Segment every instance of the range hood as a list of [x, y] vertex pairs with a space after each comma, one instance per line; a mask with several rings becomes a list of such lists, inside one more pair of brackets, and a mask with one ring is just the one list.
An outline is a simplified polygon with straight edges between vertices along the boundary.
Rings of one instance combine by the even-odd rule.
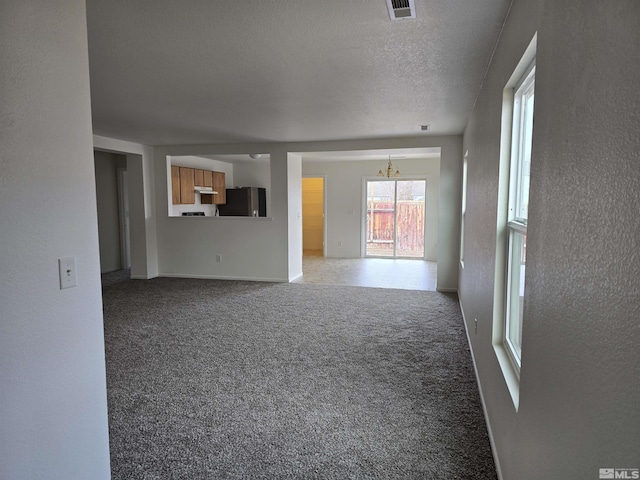
[[206, 194], [213, 195], [218, 194], [218, 192], [213, 190], [212, 187], [207, 187], [195, 186], [194, 189], [195, 191], [200, 193], [201, 194]]

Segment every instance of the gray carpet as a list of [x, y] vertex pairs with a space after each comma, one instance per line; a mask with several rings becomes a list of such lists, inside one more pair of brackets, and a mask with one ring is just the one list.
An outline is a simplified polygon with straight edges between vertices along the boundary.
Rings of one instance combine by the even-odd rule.
[[149, 281], [129, 280], [104, 286], [105, 329], [112, 475], [114, 479], [497, 479], [456, 296], [433, 292], [313, 285], [157, 278]]
[[101, 274], [101, 282], [103, 287], [106, 286], [112, 285], [116, 283], [122, 282], [130, 279], [131, 275], [131, 269], [123, 269], [125, 270], [120, 270], [104, 273]]

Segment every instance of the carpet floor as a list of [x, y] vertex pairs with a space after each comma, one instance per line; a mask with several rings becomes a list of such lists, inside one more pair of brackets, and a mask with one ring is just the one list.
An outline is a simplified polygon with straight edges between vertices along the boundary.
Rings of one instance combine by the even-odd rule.
[[151, 280], [129, 280], [103, 286], [112, 479], [496, 479], [496, 473], [456, 295], [433, 292], [319, 285], [158, 278]]

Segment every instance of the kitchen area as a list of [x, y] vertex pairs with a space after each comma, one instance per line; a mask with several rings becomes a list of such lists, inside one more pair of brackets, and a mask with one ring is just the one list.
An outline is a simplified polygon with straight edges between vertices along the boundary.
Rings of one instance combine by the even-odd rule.
[[214, 158], [193, 156], [167, 156], [168, 199], [169, 197], [168, 213], [169, 217], [213, 217], [222, 216], [245, 217], [267, 217], [268, 193], [268, 186], [270, 182], [270, 166], [268, 156], [256, 155], [233, 155]]

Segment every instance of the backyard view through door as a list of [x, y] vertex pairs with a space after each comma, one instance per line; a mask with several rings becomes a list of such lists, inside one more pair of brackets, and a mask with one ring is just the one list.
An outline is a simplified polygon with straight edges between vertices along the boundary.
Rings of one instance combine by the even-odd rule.
[[365, 255], [383, 257], [424, 258], [426, 187], [426, 180], [368, 180], [366, 188], [367, 193], [366, 202], [366, 236]]

